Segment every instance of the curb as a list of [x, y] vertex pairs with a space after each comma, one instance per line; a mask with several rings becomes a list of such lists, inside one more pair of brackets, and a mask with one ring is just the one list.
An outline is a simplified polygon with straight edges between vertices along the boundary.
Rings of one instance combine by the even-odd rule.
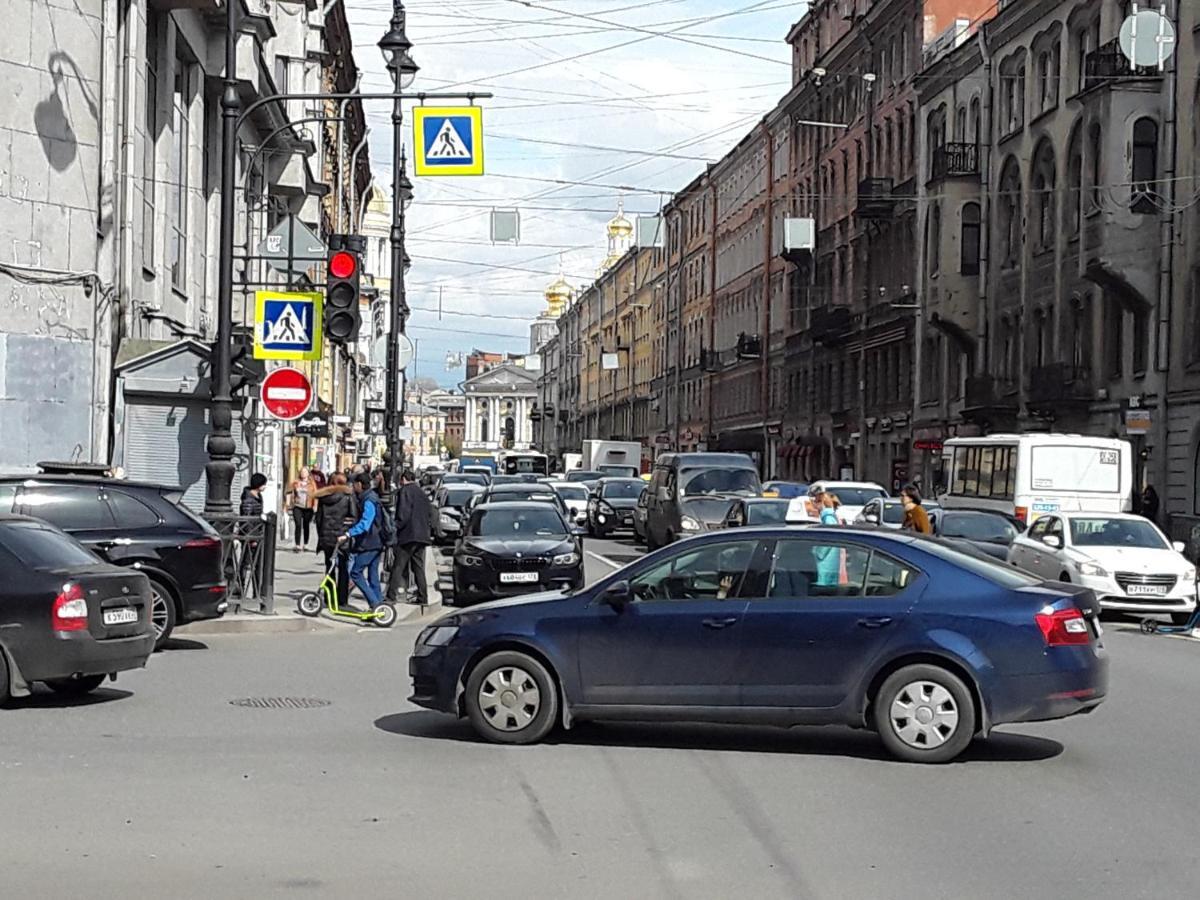
[[[250, 614], [236, 614], [217, 619], [178, 626], [172, 634], [181, 637], [238, 634], [305, 633], [332, 632], [347, 626], [368, 627], [364, 624], [339, 621], [324, 615], [312, 618], [289, 612], [270, 615]], [[421, 607], [414, 604], [398, 603], [396, 624], [404, 623], [411, 619], [431, 621], [443, 612], [443, 605], [438, 601]]]

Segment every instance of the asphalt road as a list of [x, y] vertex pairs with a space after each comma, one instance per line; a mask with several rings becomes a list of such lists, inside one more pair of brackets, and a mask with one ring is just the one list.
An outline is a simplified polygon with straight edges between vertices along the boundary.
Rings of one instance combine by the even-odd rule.
[[[971, 748], [964, 762], [923, 768], [889, 761], [871, 735], [844, 730], [620, 725], [582, 727], [537, 747], [505, 748], [476, 742], [469, 726], [409, 706], [406, 656], [421, 621], [385, 631], [346, 627], [313, 634], [233, 635], [180, 642], [87, 703], [70, 706], [45, 693], [0, 711], [0, 895], [7, 897], [273, 897], [531, 897], [1114, 898], [1195, 896], [1200, 816], [1191, 758], [1200, 744], [1200, 642], [1141, 635], [1112, 622], [1106, 636], [1114, 661], [1111, 699], [1092, 717], [1011, 729]], [[324, 705], [261, 708], [234, 700], [291, 697]], [[588, 541], [588, 550], [610, 559], [636, 552], [621, 542]], [[610, 570], [600, 559], [587, 558], [590, 578]]]

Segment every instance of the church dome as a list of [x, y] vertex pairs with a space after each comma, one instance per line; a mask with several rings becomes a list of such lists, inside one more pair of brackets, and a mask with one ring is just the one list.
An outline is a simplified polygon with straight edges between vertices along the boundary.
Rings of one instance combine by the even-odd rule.
[[564, 313], [570, 302], [573, 292], [565, 277], [560, 273], [559, 277], [546, 288], [544, 294], [547, 306], [546, 315], [557, 318]]
[[632, 236], [634, 228], [633, 223], [624, 215], [623, 198], [618, 203], [618, 210], [617, 214], [606, 226], [609, 238], [626, 238]]

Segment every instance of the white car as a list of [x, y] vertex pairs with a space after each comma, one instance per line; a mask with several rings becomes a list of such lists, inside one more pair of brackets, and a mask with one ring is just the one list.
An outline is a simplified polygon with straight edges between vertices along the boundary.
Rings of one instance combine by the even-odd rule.
[[843, 524], [852, 524], [862, 512], [864, 506], [870, 501], [876, 498], [885, 498], [889, 495], [881, 485], [869, 482], [839, 481], [820, 481], [810, 484], [807, 496], [790, 499], [786, 522], [791, 523], [804, 523], [820, 516], [813, 517], [810, 505], [812, 498], [823, 491], [832, 493], [837, 496], [841, 504], [837, 510], [839, 521]]
[[579, 482], [556, 481], [547, 483], [563, 500], [571, 514], [573, 524], [587, 524], [587, 507], [590, 492], [586, 484]]
[[1197, 604], [1196, 568], [1182, 555], [1183, 543], [1172, 544], [1152, 522], [1132, 514], [1071, 512], [1042, 515], [1024, 533], [1016, 537], [1009, 549], [1007, 561], [1042, 578], [1081, 584], [1095, 591], [1103, 609], [1148, 614], [1170, 614], [1176, 623], [1184, 624]]
[[[857, 525], [868, 524], [879, 525], [885, 528], [897, 530], [902, 527], [905, 512], [902, 498], [876, 498], [867, 502], [853, 522]], [[928, 516], [932, 525], [936, 525], [936, 521], [941, 512], [941, 506], [935, 502], [926, 500], [921, 503]]]

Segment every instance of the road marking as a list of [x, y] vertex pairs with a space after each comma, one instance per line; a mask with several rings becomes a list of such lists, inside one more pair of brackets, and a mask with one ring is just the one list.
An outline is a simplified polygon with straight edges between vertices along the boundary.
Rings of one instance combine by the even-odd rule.
[[623, 567], [623, 565], [615, 562], [601, 555], [589, 550], [584, 552], [589, 556], [614, 569], [619, 569]]

